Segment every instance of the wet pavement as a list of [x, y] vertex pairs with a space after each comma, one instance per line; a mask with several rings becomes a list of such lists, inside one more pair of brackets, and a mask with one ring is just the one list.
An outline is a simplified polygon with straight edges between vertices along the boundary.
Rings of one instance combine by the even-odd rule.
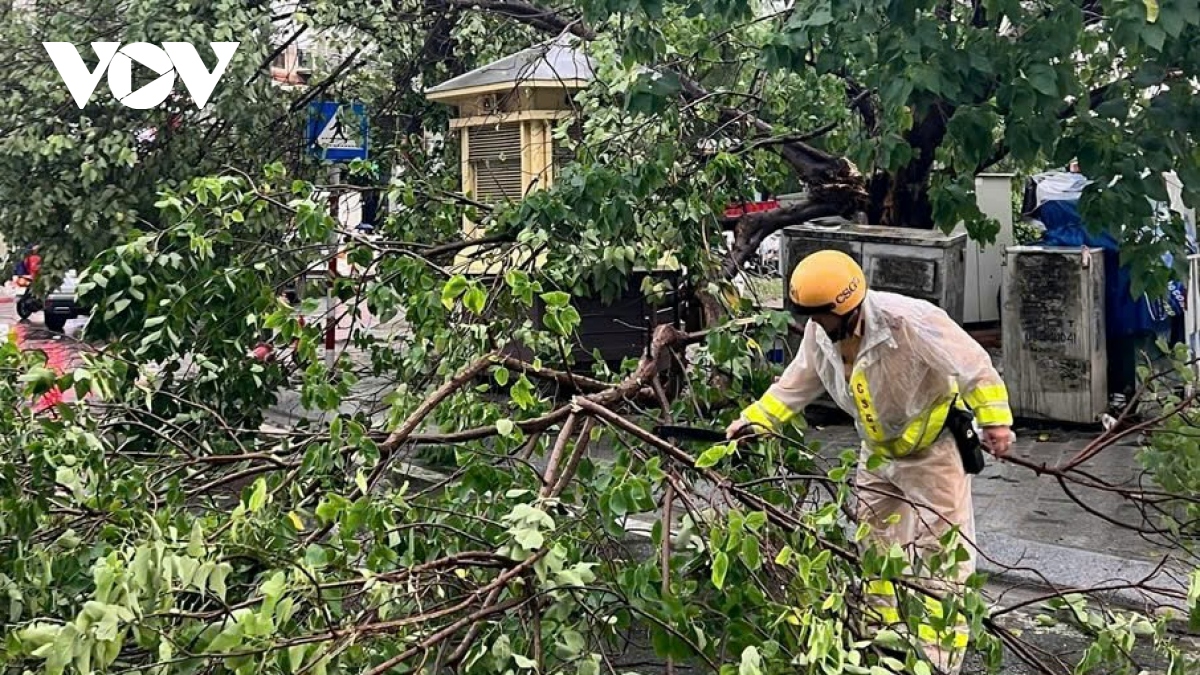
[[[45, 328], [42, 312], [37, 312], [27, 320], [21, 320], [16, 312], [15, 298], [8, 292], [0, 293], [0, 335], [14, 338], [23, 351], [32, 352], [39, 351], [45, 355], [45, 365], [61, 375], [71, 371], [82, 363], [82, 356], [89, 347], [77, 338], [85, 323], [82, 319], [69, 321], [62, 333]], [[75, 400], [74, 390], [62, 392], [56, 390], [42, 397], [34, 404], [35, 410], [40, 410], [61, 402], [69, 402]]]
[[[1150, 578], [1149, 585], [1176, 592], [1187, 592], [1188, 574], [1200, 564], [1200, 558], [1180, 548], [1166, 536], [1149, 532], [1163, 529], [1157, 514], [1144, 512], [1118, 490], [1134, 493], [1155, 488], [1137, 460], [1138, 449], [1132, 440], [1105, 449], [1079, 467], [1089, 477], [1109, 484], [1117, 489], [1098, 489], [1060, 482], [1052, 475], [1040, 475], [1031, 468], [989, 457], [987, 469], [972, 480], [980, 571], [1009, 586], [1034, 588], [1081, 589], [1138, 584]], [[1052, 468], [1064, 465], [1096, 439], [1100, 430], [1050, 431], [1017, 427], [1013, 457], [1026, 463]], [[846, 424], [811, 429], [808, 437], [826, 444], [828, 453], [858, 445], [854, 429]], [[1138, 589], [1123, 589], [1104, 594], [1106, 598], [1133, 607], [1167, 605], [1181, 608], [1180, 601]]]

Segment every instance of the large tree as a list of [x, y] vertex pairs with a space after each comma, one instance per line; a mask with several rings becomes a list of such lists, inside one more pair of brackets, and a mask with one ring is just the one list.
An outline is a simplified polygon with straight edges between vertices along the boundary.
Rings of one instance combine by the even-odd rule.
[[[764, 236], [782, 226], [833, 213], [877, 224], [948, 229], [965, 221], [974, 236], [986, 239], [994, 232], [974, 204], [974, 176], [1002, 164], [1007, 168], [1062, 168], [1075, 159], [1095, 184], [1084, 201], [1085, 216], [1097, 228], [1110, 230], [1128, 245], [1132, 257], [1156, 258], [1162, 247], [1178, 244], [1179, 230], [1156, 250], [1138, 230], [1151, 218], [1149, 199], [1166, 201], [1162, 172], [1177, 171], [1194, 201], [1200, 174], [1194, 140], [1200, 121], [1192, 104], [1200, 60], [1194, 35], [1200, 24], [1200, 9], [1188, 2], [1022, 2], [946, 1], [746, 3], [740, 2], [584, 2], [578, 8], [518, 1], [483, 3], [480, 7], [552, 32], [567, 31], [587, 40], [612, 39], [620, 56], [653, 70], [641, 78], [657, 109], [676, 107], [694, 134], [729, 138], [737, 151], [768, 150], [777, 153], [798, 184], [810, 190], [810, 200], [781, 214], [748, 218], [739, 226], [738, 257], [749, 256]], [[750, 176], [779, 186], [777, 164]]]

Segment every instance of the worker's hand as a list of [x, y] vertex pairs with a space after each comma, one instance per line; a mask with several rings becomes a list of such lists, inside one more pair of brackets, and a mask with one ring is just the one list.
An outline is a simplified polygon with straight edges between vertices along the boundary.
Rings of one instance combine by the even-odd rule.
[[726, 438], [729, 440], [735, 440], [746, 436], [752, 433], [752, 426], [749, 422], [739, 417], [729, 424], [726, 430]]
[[991, 427], [985, 427], [982, 431], [981, 442], [985, 449], [997, 458], [1003, 458], [1008, 455], [1015, 437], [1009, 426], [995, 426]]

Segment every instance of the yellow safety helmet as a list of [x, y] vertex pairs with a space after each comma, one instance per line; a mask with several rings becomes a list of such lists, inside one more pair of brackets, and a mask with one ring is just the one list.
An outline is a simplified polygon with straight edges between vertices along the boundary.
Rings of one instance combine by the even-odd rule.
[[802, 314], [828, 313], [844, 317], [861, 305], [867, 293], [867, 284], [861, 267], [847, 254], [834, 250], [823, 250], [814, 253], [801, 260], [792, 273], [789, 285], [789, 297]]

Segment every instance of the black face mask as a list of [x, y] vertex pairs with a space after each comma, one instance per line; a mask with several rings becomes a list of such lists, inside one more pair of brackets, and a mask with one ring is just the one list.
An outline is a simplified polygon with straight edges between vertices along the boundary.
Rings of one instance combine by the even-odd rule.
[[837, 327], [831, 331], [827, 330], [827, 334], [833, 343], [838, 343], [852, 336], [857, 325], [857, 319], [859, 315], [859, 310], [855, 309], [854, 311], [842, 317]]

